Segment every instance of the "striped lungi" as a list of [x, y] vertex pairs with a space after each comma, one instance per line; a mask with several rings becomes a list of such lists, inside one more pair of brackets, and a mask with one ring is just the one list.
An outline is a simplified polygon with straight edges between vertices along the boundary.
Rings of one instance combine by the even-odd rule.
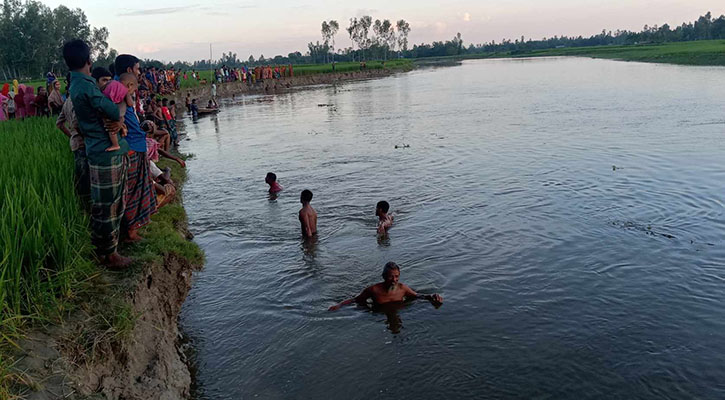
[[96, 248], [96, 253], [100, 256], [110, 255], [115, 252], [118, 244], [120, 224], [124, 213], [124, 193], [126, 185], [126, 174], [128, 166], [128, 157], [124, 155], [112, 156], [109, 164], [98, 165], [88, 161], [88, 172], [90, 183], [91, 211], [91, 236], [92, 242]]
[[152, 176], [150, 175], [149, 163], [145, 152], [141, 152], [129, 151], [129, 166], [127, 176], [125, 202], [125, 206], [124, 223], [128, 230], [136, 230], [150, 222], [150, 218], [157, 210], [156, 194], [154, 189]]

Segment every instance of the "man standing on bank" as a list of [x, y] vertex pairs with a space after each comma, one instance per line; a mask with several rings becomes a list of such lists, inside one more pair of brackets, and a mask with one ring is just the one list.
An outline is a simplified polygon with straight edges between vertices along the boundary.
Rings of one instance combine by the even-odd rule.
[[[153, 179], [150, 170], [150, 166], [147, 155], [146, 133], [141, 127], [134, 107], [127, 107], [124, 122], [128, 132], [126, 138], [129, 148], [129, 165], [126, 185], [124, 223], [126, 230], [126, 242], [137, 242], [143, 239], [138, 233], [139, 229], [151, 222], [151, 215], [157, 212], [157, 202]], [[127, 54], [121, 54], [115, 59], [114, 68], [117, 74], [131, 73], [138, 78], [140, 74], [140, 65], [137, 57]]]
[[[124, 190], [126, 182], [126, 173], [128, 166], [128, 145], [123, 137], [118, 136], [119, 150], [108, 152], [104, 150], [111, 145], [108, 132], [120, 132], [121, 125], [118, 107], [100, 91], [91, 75], [90, 47], [79, 38], [66, 43], [63, 48], [63, 57], [70, 71], [72, 90], [70, 94], [79, 129], [84, 139], [89, 170], [91, 207], [91, 236], [97, 255], [102, 263], [112, 268], [125, 268], [131, 263], [131, 259], [119, 255], [117, 251], [120, 225], [124, 212]], [[104, 125], [103, 118], [107, 118], [109, 122]]]

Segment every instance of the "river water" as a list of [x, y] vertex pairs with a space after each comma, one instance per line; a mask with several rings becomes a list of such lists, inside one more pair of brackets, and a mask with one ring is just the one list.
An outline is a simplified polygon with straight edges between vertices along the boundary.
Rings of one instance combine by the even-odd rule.
[[[470, 61], [454, 67], [422, 69], [386, 78], [311, 89], [273, 96], [248, 96], [225, 100], [221, 114], [188, 125], [182, 151], [193, 153], [184, 195], [192, 232], [208, 257], [181, 312], [181, 325], [192, 341], [199, 399], [541, 398], [562, 399], [609, 398], [725, 398], [725, 69], [646, 64], [572, 58]], [[329, 313], [326, 308], [379, 281], [383, 264], [392, 260], [401, 265], [401, 281], [422, 293], [442, 293], [446, 302], [438, 310], [424, 300], [380, 313], [353, 306]], [[297, 216], [302, 189], [312, 189], [319, 218], [319, 241], [303, 243]], [[376, 238], [374, 208], [378, 200], [388, 200], [397, 219], [387, 238]], [[276, 199], [269, 199], [263, 176], [272, 170], [286, 190]]]

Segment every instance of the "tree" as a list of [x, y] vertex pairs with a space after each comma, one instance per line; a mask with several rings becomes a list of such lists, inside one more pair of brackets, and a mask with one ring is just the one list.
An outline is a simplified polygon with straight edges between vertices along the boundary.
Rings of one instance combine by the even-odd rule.
[[396, 25], [398, 33], [398, 46], [401, 51], [406, 52], [408, 49], [408, 35], [411, 29], [409, 23], [402, 19], [398, 21]]
[[[359, 22], [357, 18], [350, 18], [350, 21], [349, 19], [350, 24], [348, 28], [346, 29], [348, 33], [352, 43], [352, 47], [351, 47], [354, 51], [354, 47], [357, 42], [358, 42]], [[353, 54], [353, 62], [354, 60], [354, 52]]]
[[[321, 26], [321, 30], [323, 42], [326, 46], [329, 43], [330, 39], [330, 34], [331, 30], [329, 25], [327, 21], [323, 21]], [[310, 49], [311, 52], [312, 50], [312, 43], [309, 43], [308, 46]], [[325, 55], [325, 58], [327, 58], [327, 55]]]
[[386, 50], [385, 55], [385, 59], [387, 59], [387, 53], [390, 51], [394, 51], [396, 42], [395, 31], [394, 27], [388, 18], [383, 21], [383, 28], [385, 47]]
[[372, 25], [372, 16], [362, 16], [358, 22], [358, 45], [362, 52], [363, 61], [365, 58], [365, 50], [371, 45], [371, 40], [368, 38], [371, 25]]
[[93, 28], [92, 31], [89, 44], [92, 50], [92, 59], [101, 59], [106, 57], [106, 52], [108, 49], [108, 45], [107, 40], [109, 33], [107, 28], [104, 27], [100, 28]]
[[331, 49], [333, 57], [333, 62], [334, 60], [335, 48], [335, 37], [339, 30], [339, 25], [337, 21], [335, 20], [330, 20], [329, 22], [330, 38], [332, 43], [331, 45]]
[[67, 70], [60, 50], [65, 42], [75, 38], [86, 41], [92, 49], [92, 57], [96, 59], [106, 59], [108, 48], [107, 39], [109, 31], [105, 28], [91, 28], [82, 9], [71, 9], [62, 5], [52, 9], [37, 0], [4, 0], [0, 12], [0, 34], [4, 38], [0, 43], [0, 68], [7, 77], [24, 79], [41, 77], [48, 71], [63, 73]]

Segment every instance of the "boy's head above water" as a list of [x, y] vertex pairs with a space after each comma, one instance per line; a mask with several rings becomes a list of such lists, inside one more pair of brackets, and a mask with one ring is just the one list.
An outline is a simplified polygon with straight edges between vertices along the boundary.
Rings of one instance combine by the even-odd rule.
[[270, 185], [271, 185], [276, 182], [277, 178], [276, 174], [270, 172], [266, 174], [265, 181], [265, 182]]
[[309, 190], [306, 189], [301, 192], [300, 201], [302, 204], [306, 204], [310, 203], [313, 197], [313, 193]]
[[376, 215], [385, 214], [389, 211], [389, 203], [386, 201], [379, 201], [376, 206]]

